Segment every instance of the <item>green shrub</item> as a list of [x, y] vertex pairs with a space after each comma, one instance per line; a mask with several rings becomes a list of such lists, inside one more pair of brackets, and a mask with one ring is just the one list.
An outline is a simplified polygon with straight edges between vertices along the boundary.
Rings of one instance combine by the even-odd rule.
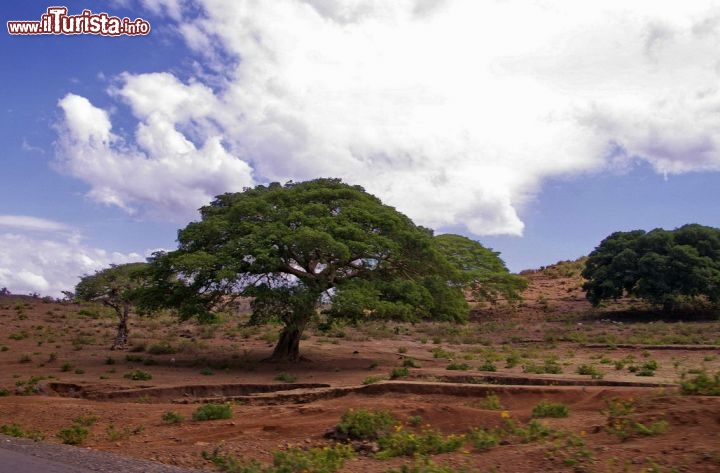
[[603, 373], [594, 366], [585, 364], [582, 364], [577, 369], [577, 373], [581, 375], [589, 375], [593, 379], [603, 379]]
[[1, 434], [18, 438], [27, 438], [38, 441], [44, 440], [44, 436], [41, 432], [37, 431], [26, 431], [18, 424], [13, 423], [9, 424], [4, 424], [0, 426], [0, 434]]
[[403, 361], [402, 366], [408, 368], [419, 368], [421, 367], [414, 358], [405, 358]]
[[439, 347], [436, 347], [431, 350], [433, 357], [438, 359], [440, 358], [451, 359], [455, 357], [455, 353], [450, 351], [447, 351]]
[[658, 368], [658, 363], [654, 360], [649, 360], [644, 362], [636, 372], [636, 376], [654, 376], [655, 372]]
[[380, 448], [380, 452], [376, 454], [377, 458], [383, 459], [401, 456], [428, 455], [446, 453], [455, 451], [462, 447], [465, 442], [465, 436], [461, 435], [452, 435], [444, 436], [439, 432], [433, 429], [426, 429], [418, 434], [406, 431], [399, 426], [389, 434], [378, 439], [378, 444]]
[[498, 410], [503, 409], [500, 399], [497, 395], [493, 394], [487, 394], [484, 399], [480, 403], [480, 407], [484, 409], [493, 410]]
[[386, 379], [385, 377], [376, 375], [372, 375], [374, 376], [369, 376], [365, 378], [362, 382], [363, 385], [368, 385], [373, 384]]
[[711, 376], [705, 371], [700, 371], [696, 376], [691, 379], [681, 381], [681, 393], [687, 395], [695, 395], [720, 396], [720, 372], [717, 373]]
[[629, 399], [613, 398], [606, 401], [606, 409], [602, 412], [613, 418], [616, 417], [625, 416], [635, 411], [636, 403], [635, 399], [631, 398]]
[[460, 363], [454, 362], [447, 365], [446, 369], [449, 370], [455, 370], [466, 371], [470, 369], [471, 367], [466, 363]]
[[546, 418], [544, 417], [560, 418], [567, 417], [569, 413], [568, 407], [561, 403], [550, 403], [546, 401], [542, 401], [533, 408], [532, 417], [537, 418]]
[[106, 430], [108, 440], [112, 441], [116, 441], [129, 438], [130, 436], [138, 434], [145, 430], [143, 426], [134, 427], [136, 428], [125, 427], [120, 430], [116, 429], [112, 423]]
[[184, 419], [184, 417], [180, 414], [174, 411], [166, 411], [162, 416], [162, 420], [167, 423], [170, 424], [174, 424], [181, 423]]
[[147, 349], [148, 353], [155, 355], [160, 355], [173, 354], [177, 352], [177, 349], [168, 342], [164, 340], [163, 342], [157, 343], [152, 345]]
[[277, 374], [274, 378], [275, 381], [278, 381], [288, 383], [292, 383], [296, 381], [297, 377], [291, 374], [284, 372]]
[[480, 371], [493, 372], [497, 371], [497, 368], [495, 364], [490, 360], [486, 360], [483, 364], [478, 367], [479, 372]]
[[412, 465], [407, 464], [401, 465], [399, 469], [390, 469], [385, 473], [471, 473], [479, 471], [465, 466], [456, 466], [452, 464], [438, 464], [426, 457], [415, 459], [415, 461]]
[[409, 417], [407, 421], [408, 425], [410, 425], [414, 427], [417, 427], [421, 425], [423, 420], [421, 416], [417, 415], [412, 415], [414, 416]]
[[517, 426], [515, 423], [508, 419], [506, 426], [513, 435], [517, 436], [522, 443], [527, 443], [536, 441], [556, 435], [557, 431], [545, 426], [536, 420], [531, 421], [524, 427]]
[[38, 376], [31, 376], [29, 379], [24, 381], [20, 380], [16, 381], [17, 393], [21, 395], [29, 395], [36, 394], [40, 392], [39, 382], [47, 378]]
[[393, 369], [390, 375], [390, 379], [394, 379], [405, 378], [409, 376], [410, 375], [409, 371], [407, 367], [398, 367]]
[[10, 339], [18, 341], [21, 340], [25, 339], [29, 337], [29, 335], [27, 331], [23, 330], [23, 331], [12, 333], [8, 336]]
[[562, 374], [562, 368], [556, 361], [552, 360], [547, 360], [541, 365], [533, 363], [529, 363], [523, 366], [523, 372], [527, 373], [536, 374]]
[[620, 440], [624, 441], [631, 437], [639, 435], [646, 436], [652, 436], [659, 435], [666, 432], [668, 427], [668, 422], [663, 420], [654, 422], [648, 425], [625, 418], [618, 417], [610, 420], [605, 428], [607, 432], [618, 437]]
[[195, 412], [192, 415], [193, 420], [204, 421], [222, 419], [229, 419], [233, 417], [233, 412], [231, 404], [211, 404], [205, 404], [197, 408]]
[[25, 431], [21, 428], [19, 424], [12, 423], [10, 424], [3, 424], [0, 428], [0, 433], [10, 436], [14, 437], [21, 438], [25, 437]]
[[513, 368], [519, 364], [520, 360], [520, 356], [517, 354], [510, 354], [506, 359], [506, 368]]
[[93, 415], [87, 415], [83, 416], [79, 416], [73, 419], [74, 424], [86, 427], [89, 427], [95, 424], [98, 420], [97, 416]]
[[202, 452], [203, 458], [212, 462], [218, 470], [228, 473], [299, 473], [303, 472], [322, 473], [333, 473], [339, 471], [343, 467], [345, 460], [354, 457], [354, 451], [350, 445], [338, 444], [330, 447], [305, 449], [299, 448], [290, 448], [284, 451], [275, 452], [272, 466], [264, 467], [256, 460], [243, 461], [230, 454], [221, 454], [218, 447], [212, 453]]
[[481, 428], [477, 428], [470, 431], [468, 437], [473, 446], [477, 450], [486, 450], [497, 446], [501, 440], [501, 435], [498, 431]]
[[651, 436], [658, 435], [662, 434], [666, 432], [668, 428], [668, 422], [664, 420], [659, 420], [661, 421], [656, 421], [647, 426], [644, 424], [639, 422], [635, 424], [636, 431], [641, 435], [646, 436]]
[[89, 433], [88, 429], [78, 424], [74, 424], [73, 426], [61, 429], [56, 436], [61, 440], [63, 444], [72, 445], [78, 445], [82, 444], [84, 440], [88, 437]]
[[125, 373], [124, 378], [136, 381], [139, 380], [143, 380], [143, 381], [152, 379], [152, 375], [149, 373], [139, 370], [135, 370], [126, 374]]
[[290, 473], [297, 472], [332, 473], [339, 471], [342, 467], [346, 459], [354, 458], [354, 452], [352, 447], [348, 445], [339, 444], [331, 447], [319, 448], [313, 448], [306, 450], [299, 448], [291, 448], [285, 451], [276, 452], [274, 455], [272, 472], [282, 473], [286, 472]]
[[343, 415], [336, 429], [340, 432], [347, 434], [351, 439], [366, 440], [374, 440], [387, 434], [392, 428], [397, 421], [391, 412], [385, 410], [365, 409], [349, 409]]

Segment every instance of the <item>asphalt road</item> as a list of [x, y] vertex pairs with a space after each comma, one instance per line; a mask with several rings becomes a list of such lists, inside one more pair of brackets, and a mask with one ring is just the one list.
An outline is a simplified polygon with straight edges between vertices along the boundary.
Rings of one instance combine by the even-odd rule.
[[12, 451], [4, 448], [0, 450], [0, 472], [5, 473], [36, 473], [40, 472], [47, 473], [92, 473], [92, 470], [60, 463], [47, 459], [33, 456], [29, 454]]
[[127, 473], [200, 473], [199, 470], [184, 469], [150, 461], [130, 459], [114, 454], [63, 445], [50, 444], [0, 435], [0, 473], [95, 473], [99, 472], [110, 473], [120, 472]]

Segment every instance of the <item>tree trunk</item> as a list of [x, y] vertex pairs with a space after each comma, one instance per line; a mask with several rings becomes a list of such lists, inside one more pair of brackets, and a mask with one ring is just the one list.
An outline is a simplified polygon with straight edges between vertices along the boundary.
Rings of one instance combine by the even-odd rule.
[[118, 319], [117, 332], [116, 337], [110, 350], [123, 349], [127, 346], [128, 342], [129, 329], [127, 324], [129, 316], [129, 306], [125, 305], [124, 307], [120, 308], [116, 308]]
[[299, 352], [299, 344], [302, 333], [303, 330], [297, 327], [284, 327], [272, 354], [268, 359], [268, 361], [290, 361], [294, 362], [303, 360]]
[[288, 361], [292, 362], [305, 361], [310, 361], [300, 356], [299, 343], [304, 330], [311, 319], [316, 310], [320, 295], [323, 291], [316, 288], [316, 290], [308, 290], [292, 296], [290, 301], [279, 301], [286, 309], [291, 308], [290, 312], [281, 317], [284, 323], [284, 327], [272, 355], [266, 360], [275, 362]]

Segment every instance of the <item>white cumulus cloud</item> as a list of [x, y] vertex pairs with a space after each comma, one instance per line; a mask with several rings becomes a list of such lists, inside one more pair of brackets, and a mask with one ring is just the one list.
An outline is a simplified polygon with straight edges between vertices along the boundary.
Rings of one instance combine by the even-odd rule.
[[[89, 183], [91, 187], [88, 196], [99, 202], [120, 207], [132, 214], [140, 210], [165, 218], [184, 220], [194, 217], [197, 209], [219, 193], [237, 191], [252, 183], [250, 166], [228, 153], [220, 134], [193, 133], [194, 117], [188, 116], [185, 123], [182, 115], [172, 115], [173, 110], [169, 106], [161, 110], [142, 112], [149, 107], [142, 105], [146, 94], [152, 94], [153, 100], [167, 105], [177, 98], [179, 106], [200, 112], [192, 107], [193, 86], [187, 86], [165, 74], [138, 78], [137, 83], [152, 83], [160, 80], [165, 89], [141, 88], [140, 97], [131, 99], [143, 120], [138, 124], [134, 141], [129, 142], [113, 133], [109, 114], [91, 103], [87, 98], [72, 94], [67, 95], [58, 102], [64, 113], [64, 121], [59, 125], [58, 162], [60, 169]], [[122, 96], [132, 96], [134, 81], [128, 77]], [[193, 136], [199, 140], [197, 145], [192, 140]], [[187, 127], [186, 133], [179, 130]]]
[[71, 227], [63, 223], [47, 219], [21, 215], [0, 215], [0, 228], [9, 228], [34, 231], [47, 231], [52, 232], [63, 231], [67, 232], [71, 231]]
[[[26, 225], [22, 222], [41, 220], [31, 217], [22, 217], [14, 216], [15, 220], [20, 222], [13, 231], [0, 232], [0, 287], [4, 287], [18, 294], [37, 293], [61, 298], [63, 290], [72, 291], [82, 275], [91, 274], [112, 264], [119, 264], [145, 260], [144, 256], [134, 253], [124, 254], [91, 247], [83, 243], [82, 239], [78, 237], [77, 232], [67, 232], [68, 228], [64, 226], [57, 228], [52, 225]], [[8, 220], [4, 217], [0, 217], [0, 224]]]
[[65, 114], [58, 156], [65, 171], [89, 183], [91, 198], [127, 209], [185, 216], [217, 193], [235, 191], [254, 182], [333, 176], [361, 185], [426, 226], [465, 226], [472, 234], [522, 234], [521, 209], [549, 177], [627, 167], [642, 159], [664, 174], [720, 170], [719, 133], [720, 9], [710, 0], [688, 2], [611, 0], [591, 3], [566, 0], [525, 1], [425, 0], [277, 0], [265, 2], [239, 0], [144, 0], [155, 14], [167, 9], [169, 19], [216, 76], [211, 79], [205, 74], [183, 81], [171, 73], [125, 74], [111, 95], [129, 107], [138, 125], [132, 138], [113, 135], [110, 113], [93, 106], [86, 98], [70, 94], [59, 102]]

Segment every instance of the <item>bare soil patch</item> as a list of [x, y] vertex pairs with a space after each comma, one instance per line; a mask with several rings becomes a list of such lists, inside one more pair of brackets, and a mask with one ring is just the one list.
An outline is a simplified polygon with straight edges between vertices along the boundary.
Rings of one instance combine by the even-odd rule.
[[[111, 313], [95, 306], [52, 302], [26, 297], [0, 296], [0, 387], [8, 395], [0, 397], [0, 426], [14, 424], [50, 443], [61, 443], [58, 433], [80, 419], [93, 419], [82, 447], [211, 471], [215, 467], [200, 455], [214, 450], [270, 464], [274, 452], [295, 444], [308, 448], [332, 443], [324, 436], [349, 408], [388, 409], [406, 429], [420, 433], [424, 425], [448, 434], [464, 434], [475, 428], [497, 429], [510, 419], [520, 425], [531, 423], [533, 408], [542, 401], [566, 404], [569, 416], [537, 420], [544, 426], [563, 432], [565, 436], [527, 442], [509, 441], [480, 452], [469, 443], [455, 452], [432, 456], [434, 462], [482, 472], [590, 471], [607, 472], [671, 471], [720, 472], [720, 398], [678, 395], [678, 381], [702, 370], [715, 374], [720, 368], [720, 323], [711, 320], [674, 322], [658, 319], [636, 322], [624, 315], [634, 302], [593, 312], [583, 298], [577, 274], [539, 272], [528, 275], [532, 283], [522, 304], [478, 308], [471, 323], [461, 326], [440, 323], [404, 324], [369, 322], [362, 326], [336, 326], [326, 332], [313, 328], [301, 344], [302, 353], [312, 361], [290, 364], [260, 362], [272, 352], [278, 327], [243, 327], [241, 318], [228, 317], [214, 325], [179, 324], [169, 316], [132, 319], [129, 351], [109, 351], [116, 325]], [[384, 472], [415, 460], [405, 457], [383, 460], [361, 455], [344, 465], [344, 472]], [[196, 407], [206, 402], [231, 402], [235, 414], [230, 420], [192, 421]], [[633, 410], [618, 417], [607, 411], [615, 398], [632, 404]], [[170, 425], [161, 418], [170, 410], [184, 417], [182, 422]], [[649, 426], [666, 422], [663, 432], [640, 432], [635, 425]], [[582, 440], [583, 447], [566, 444], [570, 435]], [[488, 396], [496, 396], [502, 407], [487, 405]], [[627, 432], [618, 432], [617, 419], [623, 420]]]

